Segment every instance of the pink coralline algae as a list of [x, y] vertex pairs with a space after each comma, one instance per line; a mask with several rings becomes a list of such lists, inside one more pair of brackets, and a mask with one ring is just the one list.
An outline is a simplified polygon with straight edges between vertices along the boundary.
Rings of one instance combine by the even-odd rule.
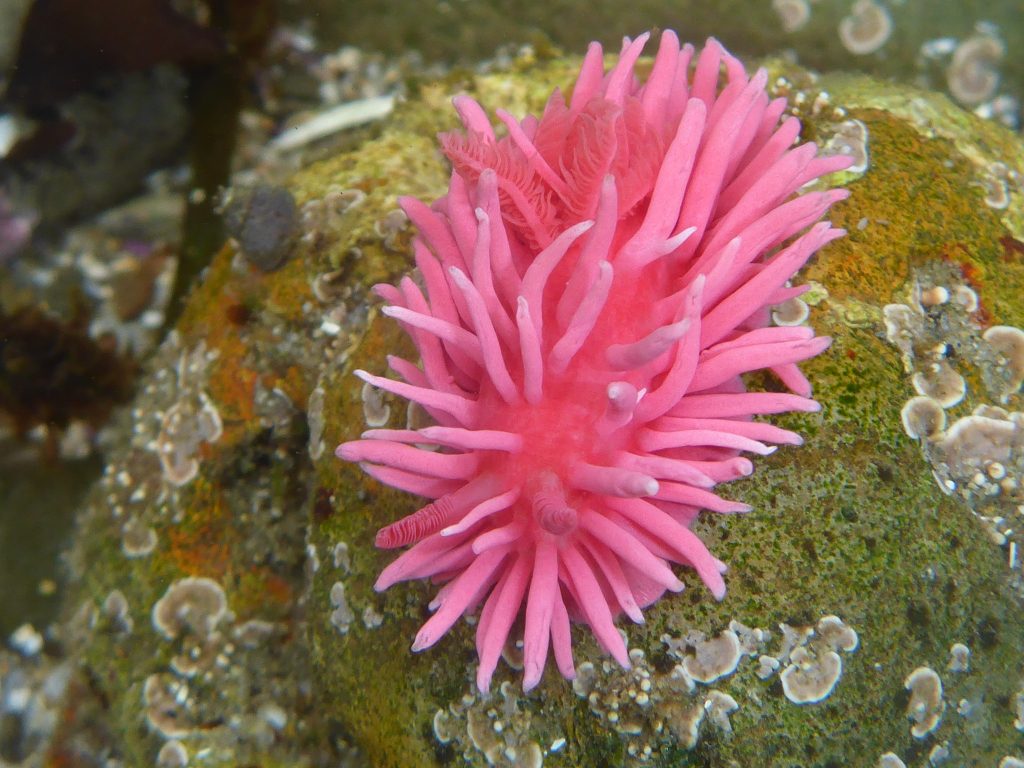
[[[418, 429], [371, 429], [336, 452], [385, 484], [434, 500], [377, 533], [378, 548], [411, 547], [383, 570], [375, 586], [381, 591], [400, 581], [428, 578], [441, 585], [412, 650], [429, 648], [476, 605], [477, 685], [485, 692], [514, 626], [522, 626], [525, 690], [539, 684], [550, 646], [561, 674], [574, 677], [569, 620], [586, 622], [601, 646], [623, 666], [630, 664], [625, 644], [613, 621], [619, 613], [642, 623], [641, 608], [684, 586], [670, 565], [692, 567], [718, 600], [725, 595], [725, 567], [689, 528], [699, 511], [744, 512], [750, 508], [712, 493], [714, 485], [751, 474], [753, 465], [740, 452], [761, 454], [802, 442], [797, 434], [751, 418], [756, 415], [820, 409], [796, 364], [822, 352], [831, 342], [805, 326], [770, 327], [769, 308], [804, 292], [786, 283], [815, 251], [844, 232], [818, 220], [845, 191], [799, 191], [811, 181], [849, 165], [848, 157], [819, 157], [814, 144], [795, 145], [800, 122], [782, 116], [786, 101], [768, 98], [764, 69], [749, 78], [740, 62], [711, 39], [697, 58], [667, 30], [645, 83], [633, 71], [648, 36], [625, 42], [617, 64], [605, 74], [601, 46], [591, 44], [568, 104], [556, 90], [539, 119], [496, 112], [507, 131], [499, 138], [480, 105], [464, 95], [454, 100], [466, 132], [441, 135], [442, 148], [454, 167], [448, 193], [431, 206], [407, 197], [400, 203], [419, 232], [414, 254], [419, 276], [375, 288], [419, 349], [421, 365], [391, 355], [387, 363], [402, 381], [356, 371], [362, 380], [422, 406], [436, 425]], [[747, 392], [742, 374], [768, 368], [790, 392]]]

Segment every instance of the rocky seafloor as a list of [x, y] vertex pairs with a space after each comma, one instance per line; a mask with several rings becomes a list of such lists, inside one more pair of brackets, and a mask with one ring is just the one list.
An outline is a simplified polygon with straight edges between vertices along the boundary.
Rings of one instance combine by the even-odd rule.
[[[1024, 440], [1019, 329], [1024, 323], [1024, 149], [1017, 135], [963, 111], [942, 96], [844, 74], [819, 78], [781, 63], [770, 63], [772, 87], [805, 122], [804, 136], [856, 154], [857, 166], [830, 181], [852, 192], [830, 215], [849, 235], [827, 246], [797, 279], [811, 284], [806, 322], [835, 339], [830, 351], [803, 366], [824, 410], [780, 419], [807, 441], [759, 460], [753, 477], [729, 485], [729, 495], [754, 507], [747, 516], [700, 518], [695, 530], [729, 567], [727, 597], [716, 604], [690, 572], [685, 593], [658, 601], [642, 626], [623, 626], [634, 664], [627, 672], [608, 662], [585, 630], [573, 632], [580, 675], [571, 684], [549, 671], [536, 691], [523, 695], [514, 647], [508, 648], [489, 697], [474, 691], [472, 627], [463, 625], [425, 654], [407, 651], [432, 594], [427, 584], [402, 585], [377, 595], [371, 585], [390, 556], [373, 548], [374, 531], [415, 508], [415, 499], [383, 487], [333, 457], [333, 446], [372, 423], [405, 424], [405, 404], [364, 389], [352, 369], [383, 370], [385, 354], [405, 345], [393, 323], [379, 316], [368, 287], [409, 271], [412, 230], [396, 206], [399, 194], [432, 199], [443, 193], [448, 175], [433, 134], [456, 124], [449, 97], [461, 90], [514, 114], [540, 110], [552, 85], [570, 86], [576, 62], [523, 58], [506, 73], [458, 73], [424, 86], [354, 144], [297, 172], [282, 187], [296, 204], [253, 205], [193, 292], [175, 328], [148, 363], [133, 404], [116, 415], [104, 473], [82, 506], [68, 565], [73, 576], [60, 626], [44, 636], [26, 629], [0, 661], [4, 679], [2, 758], [12, 764], [208, 766], [649, 765], [664, 766], [1024, 765]], [[291, 224], [287, 238], [266, 225], [267, 209]]]

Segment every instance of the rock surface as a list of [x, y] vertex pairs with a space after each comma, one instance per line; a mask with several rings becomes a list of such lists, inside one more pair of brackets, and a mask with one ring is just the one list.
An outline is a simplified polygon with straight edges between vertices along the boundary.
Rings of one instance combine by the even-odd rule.
[[554, 46], [576, 52], [597, 38], [610, 50], [617, 48], [623, 34], [633, 35], [650, 27], [676, 29], [683, 39], [699, 42], [713, 35], [737, 55], [768, 56], [785, 47], [803, 65], [820, 70], [852, 70], [936, 89], [973, 108], [983, 103], [991, 113], [1020, 119], [1020, 108], [1024, 95], [1024, 26], [1020, 22], [1020, 9], [1012, 2], [969, 0], [937, 5], [929, 0], [886, 2], [879, 0], [721, 0], [713, 4], [697, 0], [639, 0], [626, 4], [612, 0], [554, 0], [542, 3], [508, 3], [501, 0], [479, 0], [473, 3], [427, 2], [420, 0], [376, 0], [349, 2], [339, 9], [332, 0], [311, 0], [304, 8], [322, 7], [315, 26], [317, 38], [329, 44], [341, 43], [396, 55], [416, 50], [428, 60], [474, 62], [491, 57], [498, 46], [531, 44], [540, 52]]
[[[836, 339], [830, 351], [804, 366], [824, 411], [779, 420], [806, 437], [806, 445], [760, 460], [753, 476], [727, 489], [755, 510], [743, 517], [701, 517], [697, 532], [730, 567], [726, 600], [716, 604], [688, 572], [686, 593], [657, 602], [643, 626], [624, 626], [635, 663], [630, 673], [608, 664], [585, 632], [574, 635], [580, 676], [574, 685], [549, 672], [533, 694], [523, 696], [517, 672], [501, 664], [489, 700], [474, 693], [472, 628], [461, 624], [433, 650], [413, 655], [407, 649], [431, 599], [428, 584], [400, 585], [379, 596], [371, 584], [391, 556], [372, 548], [374, 531], [415, 508], [415, 499], [382, 487], [333, 457], [333, 446], [363, 430], [367, 415], [405, 424], [404, 403], [367, 401], [351, 369], [383, 370], [385, 354], [403, 348], [395, 323], [379, 318], [368, 287], [408, 271], [411, 230], [395, 209], [398, 194], [434, 199], [445, 190], [447, 173], [432, 134], [455, 125], [449, 95], [468, 90], [488, 108], [538, 112], [552, 85], [568, 86], [576, 63], [520, 64], [512, 74], [460, 75], [426, 87], [358, 150], [328, 158], [297, 174], [289, 186], [303, 217], [303, 233], [280, 269], [262, 273], [228, 244], [196, 289], [175, 333], [163, 344], [119, 428], [119, 445], [82, 511], [71, 563], [76, 576], [63, 633], [79, 665], [53, 753], [68, 753], [82, 724], [100, 722], [119, 737], [115, 752], [130, 766], [203, 753], [203, 765], [457, 765], [625, 765], [842, 765], [857, 754], [867, 766], [889, 751], [918, 766], [941, 744], [958, 764], [993, 764], [1020, 751], [1024, 608], [1020, 565], [1021, 485], [939, 487], [950, 462], [905, 435], [899, 411], [915, 393], [911, 375], [932, 372], [939, 340], [947, 346], [941, 358], [964, 379], [966, 396], [946, 411], [950, 423], [984, 405], [1022, 411], [1021, 395], [1000, 390], [1008, 360], [988, 350], [980, 336], [988, 325], [1024, 325], [1024, 150], [1018, 138], [953, 106], [946, 98], [851, 77], [821, 78], [776, 66], [775, 87], [799, 104], [807, 138], [866, 144], [865, 169], [840, 179], [853, 193], [831, 215], [850, 235], [828, 246], [800, 278], [813, 283], [809, 323]], [[153, 624], [153, 606], [173, 587], [181, 618], [170, 630]], [[912, 672], [926, 666], [943, 681], [939, 697], [904, 687]], [[903, 304], [908, 334], [887, 327], [886, 305]], [[956, 642], [970, 649], [967, 672], [947, 669]], [[928, 302], [940, 288], [964, 301]]]

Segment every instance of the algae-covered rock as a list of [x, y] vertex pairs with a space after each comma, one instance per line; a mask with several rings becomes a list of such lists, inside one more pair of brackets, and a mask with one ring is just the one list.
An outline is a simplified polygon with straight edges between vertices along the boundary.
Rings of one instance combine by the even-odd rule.
[[624, 36], [651, 27], [678, 30], [684, 38], [697, 42], [714, 35], [736, 54], [762, 57], [786, 48], [801, 64], [820, 70], [853, 70], [945, 91], [970, 109], [983, 104], [986, 112], [1019, 123], [1021, 98], [1024, 89], [1024, 26], [1020, 22], [1020, 7], [1010, 0], [962, 0], [938, 4], [929, 0], [762, 0], [722, 0], [712, 3], [701, 0], [558, 0], [512, 3], [501, 0], [482, 0], [459, 4], [413, 0], [353, 0], [340, 7], [332, 0], [311, 0], [302, 8], [323, 7], [314, 23], [318, 40], [400, 55], [416, 50], [429, 61], [441, 60], [468, 63], [491, 57], [496, 47], [531, 44], [540, 54], [555, 47], [577, 52], [595, 39], [614, 49]]
[[[192, 297], [176, 331], [154, 359], [131, 412], [125, 413], [107, 471], [83, 510], [71, 563], [79, 577], [65, 623], [89, 694], [118, 742], [124, 763], [141, 766], [181, 748], [205, 765], [548, 765], [871, 766], [887, 751], [919, 766], [935, 748], [949, 750], [951, 764], [991, 764], [1019, 752], [1024, 646], [1019, 518], [1021, 513], [1021, 396], [1010, 392], [1012, 359], [983, 336], [988, 327], [1024, 324], [1021, 227], [1024, 150], [1018, 138], [957, 109], [942, 97], [849, 77], [822, 78], [780, 69], [774, 85], [801, 105], [809, 138], [844, 142], [861, 153], [864, 167], [839, 179], [852, 193], [830, 216], [850, 234], [825, 248], [799, 279], [813, 282], [809, 323], [835, 340], [830, 351], [804, 366], [824, 410], [779, 420], [806, 437], [806, 444], [759, 460], [753, 477], [729, 485], [729, 495], [754, 507], [748, 516], [701, 518], [696, 531], [729, 566], [727, 597], [716, 604], [689, 571], [686, 592], [659, 600], [642, 626], [624, 625], [634, 666], [625, 672], [603, 657], [587, 631], [573, 631], [579, 678], [571, 684], [549, 669], [538, 690], [522, 694], [515, 648], [508, 648], [489, 698], [474, 691], [472, 627], [463, 624], [427, 653], [407, 650], [434, 591], [428, 584], [403, 584], [377, 595], [371, 584], [392, 555], [373, 548], [374, 531], [417, 507], [416, 499], [381, 486], [333, 457], [333, 446], [374, 424], [405, 425], [405, 404], [364, 390], [352, 369], [383, 370], [385, 354], [409, 350], [394, 322], [378, 316], [368, 287], [409, 271], [411, 230], [396, 208], [397, 195], [437, 198], [446, 188], [447, 171], [432, 134], [455, 124], [447, 98], [461, 89], [514, 114], [540, 110], [552, 86], [569, 86], [575, 64], [553, 61], [511, 73], [466, 77], [422, 88], [373, 139], [300, 172], [288, 185], [303, 217], [303, 231], [283, 267], [263, 273], [228, 244]], [[924, 444], [907, 436], [900, 411], [917, 392], [948, 403]], [[944, 397], [963, 383], [964, 398]]]

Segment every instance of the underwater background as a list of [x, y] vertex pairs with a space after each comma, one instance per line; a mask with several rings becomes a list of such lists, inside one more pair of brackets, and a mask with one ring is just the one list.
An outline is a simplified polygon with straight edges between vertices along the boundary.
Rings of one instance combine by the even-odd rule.
[[[1021, 415], [1024, 308], [1024, 6], [1019, 1], [849, 0], [343, 2], [339, 0], [0, 0], [0, 638], [0, 766], [349, 765], [1024, 766], [1024, 419]], [[716, 604], [697, 582], [653, 607], [645, 627], [628, 629], [634, 671], [622, 672], [581, 632], [574, 684], [549, 671], [536, 695], [522, 694], [512, 648], [487, 700], [472, 688], [472, 627], [415, 657], [407, 651], [433, 592], [419, 584], [375, 595], [371, 584], [387, 558], [372, 548], [374, 530], [416, 508], [333, 457], [333, 446], [369, 425], [405, 422], [405, 403], [361, 388], [351, 370], [381, 371], [385, 354], [406, 342], [378, 318], [369, 287], [409, 272], [414, 231], [395, 201], [404, 194], [431, 201], [445, 192], [449, 172], [434, 137], [458, 126], [450, 97], [464, 91], [492, 110], [539, 114], [552, 87], [570, 88], [588, 42], [599, 40], [612, 57], [625, 37], [665, 28], [699, 48], [712, 35], [753, 70], [768, 67], [770, 87], [804, 123], [802, 137], [856, 158], [832, 183], [852, 193], [829, 217], [851, 234], [825, 248], [801, 274], [813, 328], [836, 339], [831, 351], [804, 367], [825, 415], [788, 414], [777, 422], [806, 436], [806, 446], [767, 457], [727, 492], [755, 509], [747, 518], [700, 520], [694, 528], [730, 566], [728, 596]], [[802, 702], [780, 675], [792, 667], [809, 690]]]

